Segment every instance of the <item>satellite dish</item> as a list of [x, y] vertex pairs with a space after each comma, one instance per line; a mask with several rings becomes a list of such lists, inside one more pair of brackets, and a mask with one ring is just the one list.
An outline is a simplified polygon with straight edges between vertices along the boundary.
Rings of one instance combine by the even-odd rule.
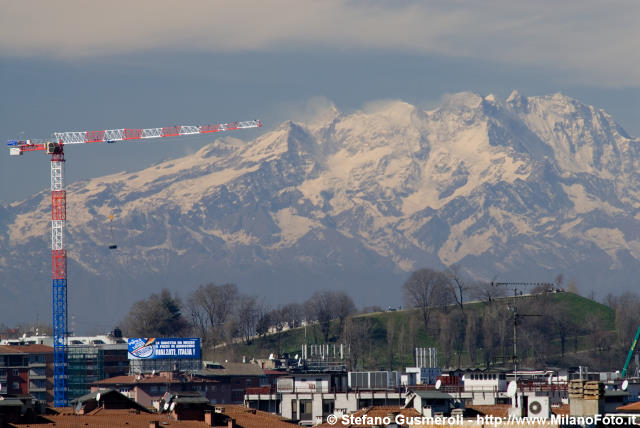
[[507, 388], [507, 393], [506, 393], [508, 397], [513, 397], [516, 395], [517, 391], [517, 383], [514, 381], [510, 381]]
[[298, 360], [299, 358], [299, 354], [296, 354], [294, 358], [294, 359]]
[[440, 379], [438, 379], [435, 384], [435, 389], [438, 390], [441, 388], [442, 383]]
[[152, 376], [156, 374], [156, 370], [154, 370], [156, 369], [152, 370]]
[[176, 405], [175, 401], [174, 403], [173, 401], [170, 406], [170, 411], [173, 411]]
[[624, 392], [625, 391], [628, 389], [629, 384], [628, 380], [625, 379], [622, 383], [621, 388]]
[[169, 403], [167, 402], [165, 402], [163, 407], [164, 411], [168, 410], [169, 406]]
[[553, 375], [550, 375], [548, 378], [548, 384], [551, 385], [552, 383], [552, 379]]
[[96, 400], [99, 402], [101, 397], [101, 393], [98, 393], [96, 396]]
[[274, 355], [272, 352], [269, 356], [269, 360], [274, 360]]

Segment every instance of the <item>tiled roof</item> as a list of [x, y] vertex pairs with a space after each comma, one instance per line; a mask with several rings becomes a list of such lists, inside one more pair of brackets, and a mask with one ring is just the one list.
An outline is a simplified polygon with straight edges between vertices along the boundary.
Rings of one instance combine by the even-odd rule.
[[225, 409], [222, 413], [234, 419], [235, 419], [237, 428], [292, 428], [298, 426], [291, 423], [287, 422], [282, 418], [273, 414], [257, 410], [247, 408], [240, 405], [221, 405]]
[[555, 407], [551, 407], [551, 410], [553, 414], [558, 415], [569, 415], [570, 413], [570, 405], [568, 404], [562, 404], [562, 405]]
[[115, 385], [152, 384], [164, 384], [171, 383], [175, 384], [184, 383], [217, 383], [220, 382], [216, 380], [198, 377], [181, 379], [179, 378], [170, 379], [170, 378], [158, 375], [141, 377], [138, 381], [135, 376], [123, 375], [125, 376], [117, 376], [92, 383], [99, 386], [106, 385]]
[[284, 376], [289, 374], [288, 372], [280, 370], [267, 369], [263, 369], [264, 374], [269, 375], [280, 376]]
[[[50, 423], [40, 424], [28, 424], [30, 427], [52, 427], [55, 423], [55, 428], [75, 428], [79, 427], [92, 428], [148, 428], [151, 421], [160, 421], [160, 427], [193, 428], [202, 428], [206, 426], [203, 421], [177, 421], [166, 414], [154, 414], [136, 413], [129, 410], [113, 410], [103, 409], [90, 415], [74, 415], [72, 411], [64, 408], [64, 414], [43, 416]], [[260, 411], [248, 409], [239, 405], [224, 405], [224, 414], [235, 420], [237, 428], [293, 428], [297, 426], [287, 422], [281, 418], [272, 414]], [[17, 424], [16, 427], [27, 427], [27, 424]]]
[[621, 406], [616, 408], [617, 411], [624, 412], [631, 412], [635, 413], [636, 412], [640, 412], [640, 401], [636, 402], [635, 402]]
[[88, 428], [148, 428], [151, 421], [160, 421], [160, 427], [195, 428], [205, 428], [204, 421], [178, 421], [171, 419], [166, 415], [140, 413], [138, 414], [129, 410], [110, 410], [102, 409], [101, 411], [91, 415], [74, 415], [72, 411], [68, 409], [64, 409], [64, 414], [52, 415], [46, 415], [42, 417], [50, 423], [38, 424], [15, 424], [16, 427], [38, 427], [75, 428], [79, 427]]
[[508, 418], [508, 409], [512, 406], [509, 404], [497, 404], [495, 405], [474, 405], [466, 406], [466, 410], [472, 410], [478, 412], [481, 416], [488, 415], [501, 418]]
[[0, 345], [0, 354], [15, 353], [53, 353], [53, 347], [51, 347], [46, 345], [36, 344], [30, 345]]

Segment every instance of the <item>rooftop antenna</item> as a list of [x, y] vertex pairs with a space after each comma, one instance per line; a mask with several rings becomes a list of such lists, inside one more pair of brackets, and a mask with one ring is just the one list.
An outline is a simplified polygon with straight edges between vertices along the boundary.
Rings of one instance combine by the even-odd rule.
[[523, 317], [540, 317], [540, 314], [519, 314], [516, 302], [518, 297], [523, 297], [523, 292], [517, 287], [530, 286], [544, 286], [548, 287], [554, 285], [550, 283], [540, 282], [495, 282], [491, 281], [491, 286], [504, 286], [513, 287], [513, 302], [511, 308], [513, 315], [513, 353], [514, 375], [514, 380], [517, 392], [517, 367], [518, 363], [517, 344], [517, 327], [519, 319]]

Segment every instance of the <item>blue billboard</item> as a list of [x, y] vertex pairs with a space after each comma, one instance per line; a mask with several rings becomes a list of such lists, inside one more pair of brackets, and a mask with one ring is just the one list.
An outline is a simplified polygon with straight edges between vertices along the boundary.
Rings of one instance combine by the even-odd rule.
[[128, 338], [128, 359], [200, 359], [201, 350], [199, 338]]

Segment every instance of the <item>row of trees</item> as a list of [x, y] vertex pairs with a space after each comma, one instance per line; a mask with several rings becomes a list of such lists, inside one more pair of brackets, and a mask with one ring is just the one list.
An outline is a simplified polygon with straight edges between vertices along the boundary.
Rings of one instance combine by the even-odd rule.
[[[455, 266], [443, 271], [421, 269], [413, 273], [403, 286], [406, 305], [419, 311], [424, 331], [436, 341], [442, 363], [447, 366], [477, 366], [508, 365], [514, 361], [514, 310], [517, 310], [517, 359], [523, 363], [537, 366], [545, 364], [572, 365], [580, 364], [603, 368], [616, 368], [615, 364], [621, 365], [640, 322], [640, 298], [637, 294], [628, 292], [619, 296], [607, 295], [602, 303], [615, 311], [615, 319], [610, 318], [610, 311], [587, 302], [581, 302], [597, 312], [582, 311], [574, 299], [573, 307], [566, 299], [553, 299], [548, 285], [539, 285], [513, 297], [512, 291], [500, 285], [469, 280], [462, 276], [459, 268]], [[553, 288], [557, 290], [564, 287], [562, 274], [557, 276]], [[478, 300], [485, 303], [466, 307], [464, 302]], [[566, 288], [577, 295], [577, 285], [572, 282]], [[578, 350], [589, 350], [579, 354]]]
[[[324, 291], [316, 293], [305, 302], [268, 307], [258, 297], [242, 294], [234, 284], [208, 284], [200, 286], [183, 301], [176, 295], [164, 290], [134, 304], [123, 325], [124, 333], [129, 336], [169, 336], [192, 335], [202, 337], [206, 346], [243, 341], [248, 344], [256, 335], [262, 336], [307, 324], [312, 326], [305, 330], [305, 341], [312, 343], [340, 342], [350, 346], [352, 368], [380, 367], [384, 364], [394, 369], [413, 362], [413, 351], [416, 346], [434, 346], [438, 348], [441, 364], [445, 366], [509, 366], [513, 361], [513, 308], [517, 305], [518, 358], [521, 363], [535, 366], [543, 364], [572, 365], [582, 364], [605, 368], [607, 361], [622, 360], [640, 320], [640, 297], [633, 293], [606, 297], [603, 303], [613, 309], [615, 314], [602, 306], [595, 312], [575, 310], [575, 299], [554, 298], [543, 285], [517, 297], [507, 288], [465, 278], [456, 266], [446, 270], [420, 269], [412, 273], [402, 287], [407, 312], [377, 316], [357, 316], [364, 312], [379, 311], [379, 307], [368, 308], [358, 313], [351, 297], [342, 291]], [[291, 350], [292, 343], [281, 342], [282, 335], [276, 335], [268, 340], [270, 353]], [[556, 280], [557, 287], [563, 286], [560, 275]], [[569, 289], [577, 292], [575, 284], [570, 284]], [[583, 302], [593, 310], [593, 303]], [[473, 300], [480, 304], [468, 305]]]
[[331, 321], [337, 319], [341, 330], [345, 319], [357, 310], [351, 297], [343, 291], [323, 291], [315, 293], [310, 299], [303, 303], [292, 303], [270, 308], [256, 296], [241, 294], [235, 284], [218, 285], [211, 283], [200, 286], [184, 301], [177, 295], [165, 289], [133, 304], [132, 308], [122, 323], [124, 334], [133, 337], [176, 336], [194, 335], [202, 338], [207, 345], [214, 345], [224, 342], [232, 342], [239, 339], [248, 344], [255, 335], [263, 336], [271, 332], [277, 332], [285, 329], [298, 327], [304, 323], [317, 323], [325, 341], [329, 339]]

